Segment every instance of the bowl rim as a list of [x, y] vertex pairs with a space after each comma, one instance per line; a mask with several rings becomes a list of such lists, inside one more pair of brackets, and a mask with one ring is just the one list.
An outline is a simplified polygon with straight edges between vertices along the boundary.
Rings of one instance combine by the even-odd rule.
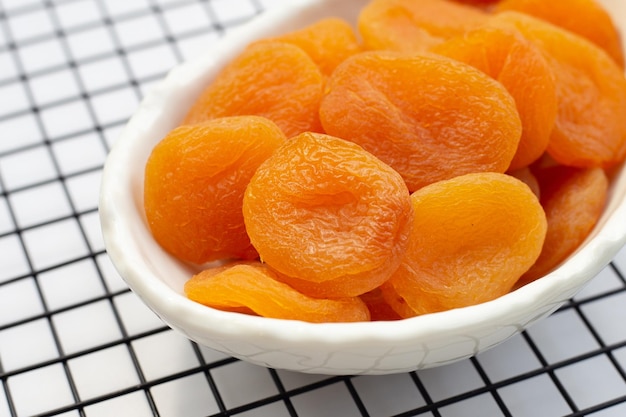
[[[441, 340], [459, 332], [465, 334], [474, 329], [497, 323], [505, 327], [516, 314], [550, 305], [550, 312], [554, 311], [611, 261], [626, 242], [626, 171], [623, 163], [615, 176], [609, 203], [597, 226], [589, 237], [567, 261], [544, 277], [497, 299], [476, 305], [394, 321], [346, 323], [312, 323], [293, 320], [273, 319], [221, 311], [193, 302], [174, 290], [153, 273], [142, 259], [145, 251], [135, 240], [132, 218], [125, 215], [139, 202], [133, 192], [139, 180], [130, 176], [138, 161], [133, 158], [142, 148], [141, 139], [146, 132], [146, 124], [154, 123], [164, 126], [168, 121], [156, 121], [157, 111], [172, 110], [171, 119], [181, 116], [181, 109], [175, 109], [163, 99], [171, 96], [178, 100], [186, 100], [196, 92], [190, 91], [190, 84], [207, 78], [257, 34], [275, 27], [296, 15], [303, 15], [342, 3], [345, 8], [365, 0], [344, 1], [340, 0], [299, 0], [290, 3], [289, 7], [267, 11], [262, 17], [229, 32], [216, 43], [214, 53], [190, 60], [177, 66], [151, 91], [147, 94], [111, 149], [104, 165], [99, 202], [99, 210], [105, 247], [115, 267], [131, 289], [168, 324], [180, 328], [190, 327], [207, 334], [236, 338], [252, 334], [262, 338], [303, 345], [312, 342], [325, 345], [372, 343], [381, 346], [394, 346], [412, 344], [422, 339]], [[221, 56], [217, 61], [209, 56]]]

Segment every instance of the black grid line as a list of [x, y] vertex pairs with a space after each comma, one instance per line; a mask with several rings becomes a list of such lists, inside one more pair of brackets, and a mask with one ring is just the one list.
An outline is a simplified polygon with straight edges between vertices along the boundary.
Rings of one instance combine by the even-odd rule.
[[271, 369], [269, 371], [283, 401], [288, 411], [290, 416], [297, 416], [295, 409], [290, 399], [286, 394], [286, 391], [282, 382], [278, 374], [275, 370]]
[[214, 397], [220, 413], [225, 413], [227, 409], [217, 387], [217, 385], [210, 372], [209, 371], [209, 366], [206, 362], [197, 344], [192, 344], [197, 357], [199, 361], [205, 369], [204, 374], [210, 389], [210, 390]]
[[[493, 385], [489, 377], [477, 359], [474, 357], [469, 359], [477, 370], [481, 378], [487, 387], [489, 387]], [[490, 393], [494, 399], [501, 411], [503, 416], [510, 417], [511, 414], [506, 405], [497, 391], [498, 390], [492, 389]]]
[[[0, 265], [0, 417], [38, 416], [54, 416], [68, 413], [88, 417], [94, 407], [113, 407], [110, 402], [136, 394], [144, 406], [146, 416], [169, 416], [158, 400], [174, 401], [179, 398], [163, 398], [157, 388], [199, 375], [216, 409], [209, 409], [198, 402], [193, 408], [198, 416], [225, 417], [255, 414], [267, 406], [280, 405], [290, 417], [318, 415], [314, 409], [303, 408], [302, 398], [330, 389], [342, 393], [341, 400], [349, 409], [337, 405], [337, 415], [380, 416], [370, 406], [356, 376], [296, 376], [270, 369], [260, 372], [269, 382], [271, 394], [260, 397], [253, 395], [253, 390], [267, 387], [254, 386], [237, 366], [240, 362], [233, 358], [210, 354], [200, 346], [177, 335], [165, 325], [132, 328], [133, 313], [124, 312], [117, 303], [124, 297], [135, 297], [123, 283], [113, 284], [105, 266], [106, 252], [93, 242], [83, 219], [97, 214], [97, 206], [79, 204], [71, 183], [98, 176], [102, 170], [101, 162], [67, 172], [63, 160], [55, 151], [55, 146], [81, 140], [90, 134], [105, 153], [110, 150], [111, 140], [107, 133], [123, 127], [131, 113], [114, 114], [103, 118], [97, 101], [120, 94], [140, 102], [145, 92], [144, 87], [161, 79], [169, 69], [166, 65], [156, 72], [142, 75], [133, 65], [132, 58], [137, 54], [160, 48], [167, 51], [174, 64], [186, 59], [184, 42], [218, 37], [263, 12], [261, 0], [238, 0], [233, 3], [248, 5], [246, 13], [233, 6], [233, 15], [227, 22], [220, 19], [219, 8], [227, 7], [225, 0], [148, 0], [126, 11], [116, 13], [113, 0], [48, 0], [32, 1], [0, 0], [0, 50], [15, 71], [0, 72], [0, 88], [15, 89], [24, 105], [0, 113], [0, 131], [14, 121], [28, 116], [33, 122], [31, 136], [20, 141], [20, 131], [15, 132], [17, 139], [0, 137], [0, 205], [6, 206], [6, 230], [0, 231], [0, 245], [10, 241], [23, 256], [25, 266], [16, 273], [3, 273], [4, 265]], [[468, 369], [476, 373], [480, 386], [471, 385], [441, 397], [431, 378], [421, 371], [407, 373], [408, 387], [421, 402], [403, 404], [403, 411], [388, 411], [385, 416], [449, 416], [449, 407], [483, 396], [493, 401], [501, 416], [524, 417], [504, 392], [540, 377], [546, 378], [554, 389], [553, 400], [566, 405], [561, 415], [572, 417], [595, 415], [623, 415], [626, 405], [626, 338], [621, 332], [616, 339], [607, 340], [586, 309], [626, 295], [626, 271], [613, 261], [606, 269], [615, 282], [609, 289], [571, 300], [551, 316], [556, 319], [568, 313], [578, 318], [597, 346], [563, 359], [552, 360], [543, 349], [544, 340], [528, 331], [518, 336], [540, 365], [500, 379], [493, 378], [480, 356], [468, 359]], [[115, 381], [116, 387], [93, 395], [83, 395], [83, 382], [75, 373], [76, 362], [111, 350], [120, 348], [130, 361], [126, 371], [136, 382]], [[573, 366], [594, 359], [605, 360], [616, 376], [613, 395], [591, 404], [580, 405], [561, 372]], [[83, 298], [70, 298], [65, 304], [53, 306], [42, 282], [44, 275], [83, 262], [90, 263], [101, 290]], [[106, 340], [86, 341], [69, 349], [61, 323], [69, 315], [80, 314], [95, 306], [105, 306], [110, 313], [115, 334]], [[15, 381], [48, 368], [60, 368], [70, 396], [44, 407], [37, 407], [38, 397], [29, 398], [30, 404], [25, 404], [26, 395]], [[58, 186], [69, 211], [21, 224], [17, 196], [51, 185]], [[76, 230], [76, 240], [84, 249], [42, 263], [28, 236], [59, 226], [70, 225]], [[179, 338], [181, 345], [155, 347], [175, 350], [185, 345], [194, 357], [164, 374], [152, 376], [150, 359], [140, 345], [157, 339], [162, 343]], [[29, 345], [15, 346], [17, 334], [35, 323], [44, 323], [51, 336], [55, 354], [42, 357], [30, 356]], [[50, 163], [50, 173], [24, 181], [6, 168], [6, 162], [32, 153], [39, 152]], [[35, 83], [60, 73], [77, 86], [75, 90], [40, 103]], [[121, 78], [93, 88], [83, 71], [89, 65], [105, 65], [114, 61], [122, 69]], [[187, 7], [197, 7], [202, 10], [207, 25], [177, 31], [168, 20], [171, 13], [184, 13]], [[33, 288], [32, 298], [19, 299], [15, 303], [35, 302], [40, 306], [16, 315], [2, 301], [3, 293], [26, 288]], [[13, 28], [15, 20], [26, 21], [35, 14], [46, 17], [50, 31], [16, 38]], [[23, 51], [44, 45], [52, 41], [60, 52], [53, 61], [30, 68]], [[110, 47], [88, 54], [76, 49], [76, 39], [95, 32], [102, 34]], [[65, 6], [89, 6], [96, 13], [88, 19], [76, 18], [71, 26], [64, 26], [60, 11]], [[217, 376], [232, 375], [242, 390], [252, 390], [231, 405], [232, 394]], [[144, 30], [143, 21], [159, 33], [149, 33], [137, 42], [127, 42], [128, 31], [119, 30], [123, 26], [138, 31]], [[67, 117], [68, 129], [50, 130], [48, 115]], [[73, 106], [81, 106], [85, 112], [80, 118], [63, 110]], [[87, 317], [99, 326], [107, 317]], [[15, 351], [21, 348], [23, 353], [16, 362]], [[619, 255], [626, 266], [626, 250]], [[435, 381], [445, 387], [450, 381]], [[376, 377], [384, 385], [389, 379]], [[481, 411], [468, 409], [467, 415]]]
[[357, 391], [352, 383], [350, 379], [345, 379], [344, 382], [347, 387], [349, 392], [352, 399], [356, 405], [362, 416], [366, 416], [369, 417], [369, 413], [368, 413], [366, 408]]
[[563, 398], [567, 403], [573, 412], [577, 412], [578, 410], [573, 400], [566, 390], [561, 382], [555, 374], [553, 369], [545, 358], [542, 354], [540, 350], [526, 331], [523, 335], [526, 340], [544, 368], [544, 372], [548, 374], [550, 378], [561, 394]]
[[[442, 417], [438, 410], [435, 404], [418, 375], [417, 372], [412, 372], [411, 377], [414, 383], [417, 387], [420, 393], [424, 398], [427, 404], [427, 408], [432, 411], [433, 415], [436, 417]], [[414, 414], [404, 414], [407, 415], [416, 415]]]

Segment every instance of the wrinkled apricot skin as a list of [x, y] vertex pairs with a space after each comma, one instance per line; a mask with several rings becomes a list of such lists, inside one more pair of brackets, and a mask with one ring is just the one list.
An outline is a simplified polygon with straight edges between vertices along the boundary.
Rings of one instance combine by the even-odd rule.
[[372, 1], [360, 12], [358, 23], [359, 32], [363, 39], [365, 50], [387, 50], [408, 53], [427, 51], [429, 48], [442, 42], [442, 39], [429, 33], [425, 28], [419, 26], [412, 20], [409, 12], [401, 6], [394, 7], [393, 2]]
[[238, 116], [218, 119], [194, 125], [184, 125], [174, 129], [155, 146], [146, 164], [144, 186], [144, 205], [147, 222], [156, 241], [166, 250], [181, 260], [198, 264], [230, 257], [250, 259], [258, 256], [247, 235], [241, 211], [244, 191], [256, 168], [281, 144], [287, 139], [275, 123], [259, 116]]
[[599, 168], [590, 168], [584, 169], [560, 166], [553, 166], [533, 171], [539, 182], [541, 193], [541, 202], [547, 215], [548, 226], [546, 238], [542, 252], [536, 262], [522, 277], [516, 286], [520, 287], [548, 273], [577, 249], [589, 234], [602, 214], [607, 196], [608, 180], [603, 170]]
[[378, 283], [382, 281], [387, 274], [380, 273], [374, 274], [360, 274], [362, 277], [356, 276], [352, 277], [346, 276], [341, 276], [319, 282], [287, 275], [274, 270], [276, 279], [292, 287], [305, 294], [318, 298], [330, 298], [358, 296], [374, 287]]
[[411, 213], [409, 192], [399, 174], [354, 143], [322, 134], [304, 133], [289, 140], [259, 167], [247, 186], [243, 204], [243, 215], [248, 234], [261, 259], [281, 274], [320, 285], [340, 281], [351, 284], [341, 285], [350, 292], [327, 294], [334, 297], [360, 295], [375, 288], [385, 281], [398, 265], [406, 247]]
[[347, 22], [341, 19], [331, 17], [316, 22], [302, 29], [274, 38], [266, 39], [259, 42], [282, 42], [294, 44], [304, 50], [318, 66], [322, 74], [326, 77], [330, 75], [337, 65], [350, 56], [363, 50], [352, 26]]
[[516, 170], [527, 166], [542, 156], [548, 145], [557, 114], [557, 102], [556, 89], [551, 68], [538, 47], [526, 39], [517, 30], [491, 27], [487, 24], [479, 28], [467, 32], [461, 36], [452, 38], [445, 42], [432, 48], [433, 52], [464, 62], [484, 72], [501, 83], [514, 99], [522, 124], [522, 133], [518, 148], [509, 166], [509, 170]]
[[416, 312], [409, 306], [404, 298], [398, 294], [390, 279], [379, 287], [381, 293], [384, 300], [395, 313], [402, 318], [410, 318], [416, 316]]
[[275, 122], [288, 137], [307, 131], [321, 131], [318, 113], [319, 103], [323, 92], [324, 80], [319, 68], [302, 49], [292, 44], [279, 42], [257, 42], [245, 49], [239, 56], [226, 66], [204, 90], [192, 106], [182, 123], [191, 124], [219, 117], [242, 115], [256, 115], [265, 117]]
[[623, 116], [626, 112], [626, 79], [623, 72], [608, 54], [588, 40], [542, 20], [517, 12], [503, 12], [494, 15], [488, 24], [517, 29], [529, 40], [539, 46], [553, 69], [558, 105], [557, 116], [547, 149], [549, 155], [562, 165], [581, 167], [610, 167], [622, 161], [626, 155], [626, 126], [623, 122]]
[[457, 177], [429, 185], [411, 195], [414, 214], [412, 230], [404, 260], [388, 282], [413, 310], [416, 315], [472, 305], [491, 300], [508, 293], [521, 275], [528, 270], [538, 257], [544, 241], [547, 227], [545, 215], [539, 201], [529, 187], [515, 178], [505, 174], [495, 173], [476, 173]]
[[365, 303], [357, 297], [337, 299], [316, 299], [302, 294], [285, 284], [276, 281], [270, 272], [259, 262], [246, 264], [242, 263], [224, 267], [219, 267], [218, 271], [206, 270], [195, 275], [186, 282], [184, 290], [188, 298], [199, 303], [219, 309], [246, 308], [261, 316], [266, 317], [313, 322], [343, 322], [370, 321], [369, 311]]
[[492, 10], [493, 6], [499, 2], [501, 0], [452, 0], [455, 2], [481, 8], [484, 9], [488, 11]]
[[552, 23], [587, 39], [606, 51], [620, 67], [624, 68], [624, 58], [621, 37], [612, 19], [605, 9], [596, 0], [578, 0], [556, 1], [534, 0], [501, 0], [495, 8], [494, 12], [511, 11], [518, 11]]
[[358, 18], [358, 30], [362, 37], [366, 50], [388, 50], [409, 53], [422, 52], [448, 38], [460, 35], [466, 31], [483, 23], [487, 18], [487, 14], [473, 7], [444, 0], [372, 0], [361, 11]]
[[370, 313], [370, 321], [389, 321], [398, 320], [402, 318], [391, 306], [386, 300], [380, 287], [375, 289], [360, 296], [360, 297], [367, 306]]
[[506, 172], [518, 146], [521, 134], [521, 122], [513, 98], [500, 83], [470, 65], [435, 54], [418, 54], [408, 55], [386, 51], [378, 52], [369, 51], [352, 56], [339, 65], [329, 80], [320, 108], [320, 117], [326, 133], [357, 143], [392, 167], [402, 175], [411, 192], [433, 182], [472, 172], [483, 171]]
[[539, 184], [537, 179], [529, 167], [526, 167], [507, 172], [507, 174], [512, 176], [516, 178], [525, 183], [538, 198], [540, 198], [540, 189]]

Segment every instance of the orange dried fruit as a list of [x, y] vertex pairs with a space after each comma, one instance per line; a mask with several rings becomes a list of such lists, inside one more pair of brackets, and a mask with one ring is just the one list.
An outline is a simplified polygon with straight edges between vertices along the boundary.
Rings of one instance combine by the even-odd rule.
[[453, 2], [469, 5], [483, 9], [489, 11], [491, 11], [494, 5], [498, 3], [501, 0], [452, 0]]
[[409, 306], [404, 298], [398, 294], [391, 282], [388, 280], [379, 287], [384, 300], [392, 309], [392, 310], [402, 318], [407, 318], [414, 317], [416, 314], [414, 310]]
[[144, 205], [147, 221], [154, 238], [164, 249], [181, 260], [199, 264], [223, 258], [233, 257], [250, 259], [258, 256], [247, 235], [241, 211], [244, 192], [249, 180], [261, 163], [275, 151], [287, 138], [277, 125], [269, 120], [258, 116], [236, 116], [215, 119], [199, 124], [178, 126], [154, 147], [145, 167], [144, 194]]
[[310, 322], [344, 322], [369, 321], [370, 317], [366, 304], [358, 297], [335, 299], [318, 299], [307, 296], [276, 280], [273, 276], [272, 272], [259, 262], [242, 263], [220, 267], [216, 270], [210, 269], [205, 270], [195, 275], [185, 283], [184, 291], [188, 298], [199, 303], [218, 309], [228, 309], [246, 308], [261, 316], [281, 319], [298, 320]]
[[291, 44], [279, 42], [258, 42], [249, 46], [231, 62], [227, 64], [212, 82], [204, 89], [183, 120], [183, 124], [192, 124], [218, 117], [242, 115], [256, 115], [265, 117], [275, 122], [283, 131], [288, 138], [304, 131], [320, 131], [320, 126], [318, 112], [319, 104], [323, 91], [324, 80], [319, 68], [301, 48]]
[[334, 17], [330, 17], [318, 21], [302, 29], [273, 38], [260, 41], [260, 42], [275, 41], [293, 44], [303, 49], [319, 67], [323, 75], [329, 76], [337, 65], [350, 56], [361, 51], [362, 48], [357, 38], [354, 28], [345, 20]]
[[261, 257], [271, 268], [286, 276], [320, 285], [342, 282], [341, 288], [349, 292], [327, 294], [334, 297], [360, 295], [377, 287], [388, 278], [400, 261], [406, 246], [412, 212], [408, 189], [398, 173], [354, 143], [322, 134], [304, 133], [287, 141], [259, 167], [246, 189], [243, 204], [244, 221], [251, 240]]
[[626, 112], [626, 79], [622, 71], [606, 52], [580, 36], [542, 20], [517, 12], [503, 12], [493, 16], [489, 24], [517, 29], [529, 40], [539, 46], [553, 69], [558, 105], [557, 116], [547, 149], [550, 156], [560, 164], [581, 167], [600, 166], [606, 168], [614, 165], [623, 160], [626, 155], [626, 126], [623, 122], [623, 116]]
[[538, 198], [540, 198], [540, 189], [539, 184], [537, 179], [529, 167], [525, 167], [519, 169], [507, 172], [507, 174], [512, 176], [525, 183]]
[[541, 194], [541, 203], [546, 213], [548, 225], [546, 238], [541, 254], [535, 263], [522, 277], [516, 286], [522, 286], [548, 273], [576, 250], [587, 237], [597, 222], [603, 211], [607, 197], [608, 183], [607, 177], [601, 168], [579, 168], [560, 166], [551, 166], [546, 168], [536, 169], [534, 173], [539, 183]]
[[362, 37], [366, 49], [373, 50], [390, 50], [410, 53], [423, 51], [447, 38], [459, 35], [470, 29], [482, 24], [488, 18], [485, 13], [473, 7], [443, 0], [372, 0], [360, 12], [358, 19], [358, 30]]
[[351, 296], [358, 296], [369, 290], [384, 279], [384, 275], [378, 274], [374, 274], [367, 276], [369, 274], [363, 274], [365, 278], [356, 278], [341, 276], [321, 281], [315, 281], [308, 279], [304, 279], [274, 271], [276, 276], [276, 279], [290, 286], [307, 295], [318, 298], [331, 298]]
[[538, 199], [524, 183], [506, 174], [494, 173], [473, 173], [434, 183], [415, 192], [411, 197], [414, 213], [412, 230], [408, 247], [401, 265], [388, 282], [413, 310], [418, 315], [476, 304], [494, 299], [509, 292], [516, 281], [535, 261], [540, 253], [546, 232], [546, 218]]
[[370, 321], [388, 321], [397, 320], [402, 318], [391, 306], [385, 299], [382, 291], [379, 287], [362, 295], [360, 297], [367, 306], [370, 313]]
[[524, 13], [549, 22], [586, 38], [607, 52], [620, 67], [624, 68], [624, 58], [621, 37], [611, 17], [601, 4], [594, 0], [578, 0], [556, 1], [534, 0], [501, 0], [495, 8], [495, 12], [510, 11], [515, 11]]
[[473, 66], [500, 82], [513, 97], [522, 123], [522, 133], [518, 148], [508, 169], [514, 170], [525, 167], [539, 158], [546, 150], [555, 121], [557, 112], [557, 103], [556, 90], [551, 67], [537, 45], [524, 38], [517, 30], [492, 27], [487, 25], [451, 39], [433, 48], [433, 52], [461, 61]]
[[427, 53], [408, 55], [386, 51], [370, 51], [354, 55], [340, 64], [328, 80], [326, 92], [320, 107], [320, 118], [326, 133], [357, 143], [399, 172], [406, 182], [409, 190], [413, 191], [433, 182], [476, 171], [506, 172], [518, 146], [521, 134], [521, 121], [512, 97], [500, 83], [472, 66], [440, 55]]

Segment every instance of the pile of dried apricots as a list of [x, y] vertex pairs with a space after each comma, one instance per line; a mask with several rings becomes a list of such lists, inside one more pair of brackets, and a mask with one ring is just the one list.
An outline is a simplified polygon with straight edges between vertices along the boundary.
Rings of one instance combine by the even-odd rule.
[[290, 34], [251, 42], [201, 93], [182, 122], [155, 146], [145, 168], [144, 206], [148, 224], [157, 242], [177, 259], [195, 265], [199, 272], [185, 283], [185, 294], [192, 300], [219, 309], [268, 317], [318, 322], [393, 320], [486, 302], [545, 275], [574, 251], [588, 235], [603, 211], [612, 172], [626, 157], [626, 82], [620, 36], [608, 14], [593, 0], [373, 0], [360, 11], [356, 27], [338, 18], [326, 18]]

